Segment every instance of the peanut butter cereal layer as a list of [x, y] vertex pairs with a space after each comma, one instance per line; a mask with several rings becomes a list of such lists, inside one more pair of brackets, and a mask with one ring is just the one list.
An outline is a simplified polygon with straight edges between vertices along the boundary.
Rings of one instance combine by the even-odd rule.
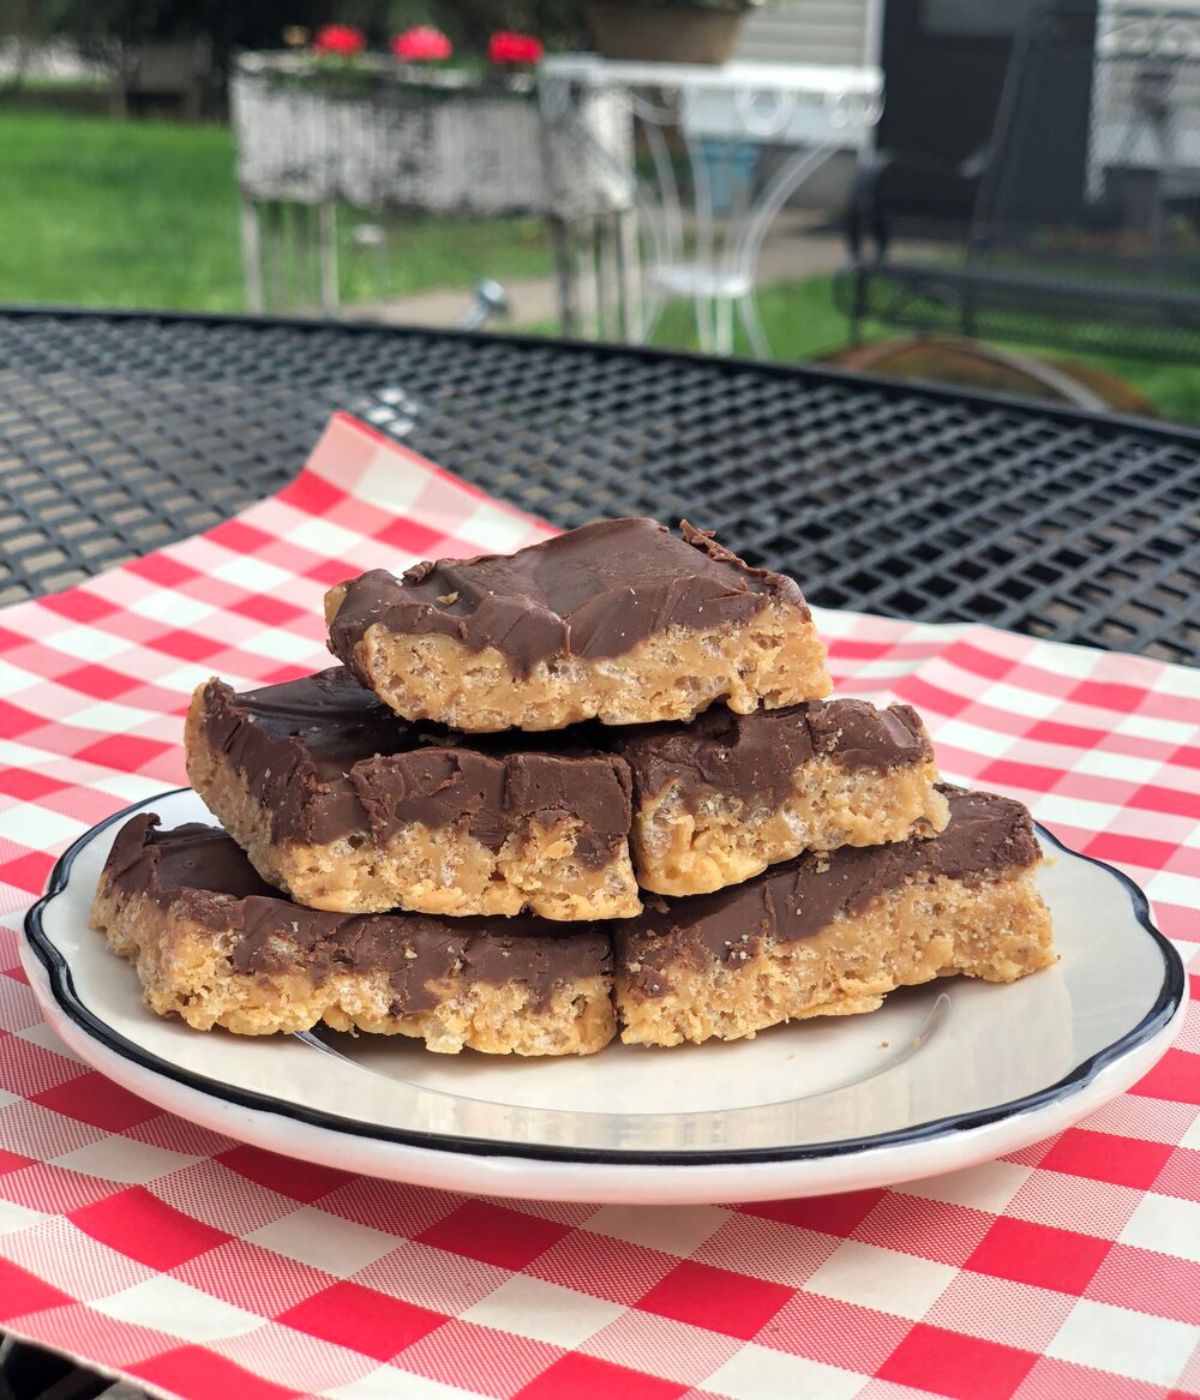
[[238, 695], [214, 678], [196, 690], [187, 726], [188, 769], [193, 785], [265, 879], [311, 907], [347, 912], [377, 912], [395, 908], [453, 915], [536, 913], [557, 920], [632, 917], [641, 907], [633, 871], [646, 889], [676, 895], [707, 892], [744, 879], [801, 851], [893, 841], [941, 829], [946, 815], [928, 740], [914, 712], [903, 706], [881, 711], [858, 700], [832, 700], [740, 717], [718, 706], [687, 726], [669, 723], [624, 733], [595, 726], [535, 740], [521, 736], [460, 736], [440, 726], [403, 722], [339, 667], [311, 677]]
[[593, 1053], [614, 1036], [610, 943], [605, 932], [584, 923], [569, 931], [530, 917], [502, 921], [454, 920], [411, 914], [350, 917], [302, 908], [264, 884], [233, 840], [214, 828], [193, 824], [162, 832], [152, 814], [134, 816], [119, 832], [101, 876], [91, 916], [114, 950], [134, 962], [149, 1006], [159, 1015], [176, 1015], [198, 1030], [220, 1026], [238, 1034], [294, 1033], [323, 1022], [336, 1029], [420, 1037], [430, 1050], [454, 1054], [465, 1047], [489, 1053], [543, 1056]]
[[639, 882], [647, 890], [677, 896], [710, 892], [745, 880], [804, 851], [875, 845], [940, 832], [949, 815], [945, 796], [935, 788], [938, 777], [932, 745], [916, 711], [902, 704], [881, 709], [858, 699], [834, 699], [740, 716], [716, 707], [687, 725], [652, 726], [619, 739], [615, 748], [631, 766], [634, 792], [633, 847]]
[[1054, 962], [1049, 915], [1033, 880], [1040, 852], [1028, 812], [1018, 803], [993, 794], [945, 788], [950, 820], [940, 835], [875, 847], [851, 847], [799, 857], [731, 889], [683, 900], [649, 899], [643, 916], [615, 927], [615, 994], [625, 1042], [667, 1046], [713, 1038], [736, 1039], [791, 1019], [872, 1011], [894, 989], [957, 973], [1007, 983]]
[[420, 563], [399, 578], [379, 569], [332, 589], [325, 599], [330, 649], [380, 699], [409, 720], [432, 719], [462, 731], [549, 730], [592, 718], [612, 726], [691, 718], [716, 701], [737, 712], [785, 706], [829, 694], [826, 655], [798, 585], [782, 575], [750, 567], [707, 534], [683, 523], [680, 537], [650, 519], [625, 519], [593, 523], [511, 555]]
[[503, 738], [466, 739], [439, 727], [403, 721], [339, 667], [314, 676], [241, 694], [215, 679], [197, 688], [185, 732], [190, 782], [263, 877], [309, 907], [344, 912], [378, 912], [394, 908], [454, 916], [519, 914], [524, 908], [556, 921], [628, 917], [641, 909], [628, 848], [631, 807], [629, 769], [621, 758], [572, 746], [517, 748]]

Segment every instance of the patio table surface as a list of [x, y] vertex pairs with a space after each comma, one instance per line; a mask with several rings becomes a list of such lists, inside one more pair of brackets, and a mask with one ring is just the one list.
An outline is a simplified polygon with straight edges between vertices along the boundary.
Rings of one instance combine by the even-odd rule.
[[250, 319], [0, 311], [0, 604], [65, 586], [98, 569], [209, 527], [291, 479], [332, 411], [352, 411], [470, 482], [560, 527], [611, 513], [698, 514], [752, 559], [795, 570], [814, 603], [929, 621], [980, 621], [1050, 639], [1132, 651], [1190, 665], [1200, 660], [1200, 619], [1193, 601], [1200, 586], [1200, 432], [1151, 421], [1123, 420], [813, 368], [752, 364], [540, 340]]
[[[1200, 656], [1195, 594], [1200, 581], [1200, 434], [834, 374], [513, 339], [218, 319], [12, 312], [0, 316], [0, 603], [0, 715], [0, 1324], [166, 1394], [389, 1396], [807, 1396], [1170, 1397], [1200, 1394], [1200, 1028], [1193, 1008], [1182, 1039], [1147, 1080], [1081, 1127], [996, 1164], [905, 1188], [809, 1201], [665, 1211], [489, 1202], [362, 1181], [237, 1147], [111, 1089], [66, 1054], [39, 1020], [15, 959], [20, 918], [59, 851], [92, 821], [180, 778], [179, 719], [191, 682], [213, 669], [249, 680], [277, 679], [322, 663], [315, 598], [347, 557], [358, 567], [450, 548], [501, 546], [538, 527], [387, 444], [388, 434], [498, 498], [560, 526], [611, 513], [688, 514], [744, 553], [795, 573], [818, 606], [839, 685], [923, 708], [947, 773], [1018, 794], [1070, 844], [1122, 866], [1149, 891], [1159, 923], [1188, 961], [1200, 945], [1200, 675], [1186, 667]], [[297, 477], [334, 408], [374, 424], [378, 437], [341, 420]], [[1057, 645], [1062, 641], [1143, 651], [1142, 657]]]

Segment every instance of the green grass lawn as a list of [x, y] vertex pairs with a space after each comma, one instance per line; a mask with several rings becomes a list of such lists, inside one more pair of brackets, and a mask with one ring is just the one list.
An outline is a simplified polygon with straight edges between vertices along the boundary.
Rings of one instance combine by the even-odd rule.
[[[847, 321], [833, 305], [830, 278], [818, 278], [806, 283], [775, 287], [765, 291], [760, 307], [772, 346], [783, 358], [808, 358], [846, 343]], [[1069, 362], [1096, 366], [1120, 377], [1139, 390], [1163, 418], [1184, 422], [1200, 422], [1200, 372], [1190, 365], [1088, 353], [1035, 343], [1005, 342], [1001, 348], [1062, 363]], [[863, 340], [872, 341], [907, 335], [906, 331], [867, 320], [863, 328]]]
[[0, 114], [0, 298], [9, 301], [231, 310], [242, 307], [237, 218], [230, 133], [221, 129], [52, 115]]
[[[758, 295], [759, 309], [773, 353], [781, 360], [800, 361], [813, 359], [847, 345], [849, 324], [833, 303], [831, 277], [817, 277], [798, 283], [781, 284], [766, 288]], [[1089, 354], [1034, 344], [1005, 344], [1005, 349], [1059, 361], [1071, 360], [1100, 367], [1122, 378], [1145, 395], [1161, 417], [1186, 423], [1200, 423], [1200, 371], [1189, 365]], [[689, 306], [670, 307], [656, 337], [657, 344], [694, 349], [694, 320]], [[863, 340], [870, 341], [906, 336], [907, 331], [868, 320], [863, 327]], [[736, 352], [748, 355], [749, 346], [739, 334]]]
[[[225, 311], [244, 310], [232, 134], [226, 128], [55, 114], [0, 112], [0, 301]], [[438, 286], [466, 288], [483, 275], [510, 278], [548, 274], [552, 265], [546, 235], [535, 221], [393, 218], [385, 250], [356, 248], [352, 236], [355, 223], [377, 220], [345, 209], [340, 220], [343, 302], [376, 301]], [[764, 289], [759, 302], [772, 346], [781, 360], [806, 360], [843, 346], [847, 339], [847, 322], [833, 306], [828, 277]], [[1078, 355], [1123, 377], [1140, 389], [1164, 417], [1200, 422], [1200, 373], [1190, 367]], [[692, 347], [689, 308], [674, 307], [661, 328], [659, 343]], [[881, 326], [867, 326], [868, 338], [899, 334]], [[1039, 346], [1019, 347], [1037, 355]]]
[[[224, 127], [53, 115], [0, 113], [0, 300], [221, 311], [244, 310], [232, 134]], [[340, 220], [344, 300], [376, 299], [443, 285], [468, 286], [480, 276], [534, 276], [550, 271], [547, 237], [534, 221], [409, 219], [382, 252], [352, 247], [353, 224], [365, 218], [345, 209]]]

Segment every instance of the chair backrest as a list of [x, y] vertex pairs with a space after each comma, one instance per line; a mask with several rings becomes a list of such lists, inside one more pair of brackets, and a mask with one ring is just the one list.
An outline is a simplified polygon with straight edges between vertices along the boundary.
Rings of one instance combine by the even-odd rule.
[[969, 244], [970, 256], [1068, 264], [1079, 276], [1083, 259], [1095, 268], [1109, 262], [1132, 281], [1152, 263], [1157, 275], [1169, 279], [1172, 269], [1194, 275], [1200, 231], [1200, 8], [1184, 10], [1155, 5], [1096, 4], [1096, 0], [1053, 0], [1033, 11], [1016, 45], [972, 222]]
[[1000, 102], [989, 153], [972, 218], [969, 246], [975, 254], [1017, 247], [1026, 250], [1045, 228], [1078, 223], [1084, 219], [1088, 138], [1095, 51], [1096, 0], [1051, 0], [1032, 11], [1018, 36]]

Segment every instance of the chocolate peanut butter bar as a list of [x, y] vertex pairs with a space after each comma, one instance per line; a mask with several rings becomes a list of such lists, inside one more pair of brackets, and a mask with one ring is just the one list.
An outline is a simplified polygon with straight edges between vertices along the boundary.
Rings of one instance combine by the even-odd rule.
[[650, 899], [641, 917], [615, 927], [615, 992], [624, 1041], [652, 1046], [751, 1037], [761, 1029], [791, 1019], [877, 1010], [888, 991], [955, 973], [1006, 983], [1054, 962], [1049, 915], [1033, 880], [1040, 852], [1028, 811], [1002, 796], [946, 787], [950, 821], [939, 835], [891, 844], [804, 855], [733, 888], [684, 900]]
[[193, 786], [263, 877], [309, 907], [345, 912], [374, 912], [395, 908], [441, 915], [515, 915], [526, 909], [556, 921], [628, 917], [641, 909], [628, 848], [631, 807], [629, 767], [617, 756], [566, 747], [516, 748], [503, 737], [466, 740], [442, 728], [403, 721], [339, 667], [308, 678], [240, 694], [214, 678], [196, 690], [186, 726], [187, 769]]
[[187, 726], [188, 769], [194, 787], [265, 878], [313, 908], [372, 913], [393, 908], [452, 915], [536, 913], [557, 920], [631, 917], [641, 909], [630, 856], [630, 836], [641, 885], [664, 894], [701, 893], [737, 882], [804, 850], [899, 840], [944, 826], [946, 813], [927, 736], [914, 712], [904, 706], [881, 711], [859, 700], [831, 700], [739, 717], [718, 706], [689, 725], [667, 724], [623, 732], [594, 727], [534, 741], [521, 736], [460, 736], [439, 726], [401, 721], [340, 667], [311, 677], [238, 695], [214, 678], [197, 689]]
[[377, 569], [332, 589], [325, 599], [330, 649], [384, 702], [409, 720], [433, 719], [463, 731], [548, 730], [595, 717], [609, 726], [691, 718], [716, 700], [741, 713], [823, 697], [831, 690], [825, 653], [798, 585], [782, 575], [750, 567], [704, 532], [683, 523], [680, 538], [650, 519], [598, 521], [511, 555], [420, 563], [398, 578]]
[[935, 786], [938, 778], [932, 745], [917, 713], [905, 704], [881, 709], [858, 699], [835, 699], [740, 715], [714, 707], [691, 724], [647, 727], [619, 739], [615, 748], [631, 766], [634, 791], [633, 847], [639, 883], [647, 890], [678, 896], [710, 892], [740, 882], [805, 851], [876, 845], [940, 831], [947, 821], [947, 802]]
[[159, 1015], [176, 1014], [197, 1030], [220, 1026], [238, 1034], [294, 1033], [324, 1022], [335, 1029], [420, 1037], [431, 1050], [454, 1054], [463, 1048], [533, 1056], [592, 1053], [614, 1036], [610, 943], [605, 931], [583, 923], [570, 932], [530, 917], [502, 921], [454, 920], [419, 915], [346, 916], [299, 907], [263, 883], [234, 841], [215, 828], [192, 824], [163, 832], [152, 814], [141, 814], [121, 827], [103, 870], [91, 917], [115, 951], [135, 963], [148, 1005]]

